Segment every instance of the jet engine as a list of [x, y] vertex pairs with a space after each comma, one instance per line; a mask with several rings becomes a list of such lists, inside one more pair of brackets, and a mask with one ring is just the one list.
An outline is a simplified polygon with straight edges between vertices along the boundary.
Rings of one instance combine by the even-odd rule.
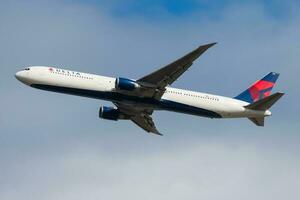
[[99, 113], [99, 118], [110, 120], [114, 120], [116, 121], [120, 119], [129, 119], [129, 116], [126, 115], [120, 112], [119, 109], [113, 107], [109, 107], [103, 106], [101, 108], [100, 106]]
[[100, 106], [99, 114], [99, 118], [101, 118], [111, 120], [116, 120], [120, 119], [120, 111], [118, 109], [111, 107], [102, 106], [101, 108]]
[[120, 90], [133, 91], [141, 87], [140, 86], [140, 85], [133, 80], [125, 78], [116, 78], [116, 80], [115, 85], [116, 89]]

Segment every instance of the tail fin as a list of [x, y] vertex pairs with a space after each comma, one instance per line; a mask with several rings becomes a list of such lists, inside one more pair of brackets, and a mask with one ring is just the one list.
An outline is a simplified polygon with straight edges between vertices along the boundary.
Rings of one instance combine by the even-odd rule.
[[[263, 99], [257, 101], [246, 106], [245, 107], [245, 108], [254, 110], [265, 111], [272, 107], [284, 94], [284, 93], [277, 92], [277, 93], [271, 95]], [[260, 116], [262, 117], [257, 117], [249, 118], [249, 120], [250, 120], [258, 126], [264, 126], [264, 116]], [[271, 113], [267, 114], [270, 115]]]
[[269, 74], [264, 77], [260, 80], [259, 80], [252, 85], [246, 90], [234, 98], [240, 100], [245, 101], [251, 103], [255, 102], [269, 96], [271, 93], [271, 91], [279, 75], [279, 73], [271, 72]]

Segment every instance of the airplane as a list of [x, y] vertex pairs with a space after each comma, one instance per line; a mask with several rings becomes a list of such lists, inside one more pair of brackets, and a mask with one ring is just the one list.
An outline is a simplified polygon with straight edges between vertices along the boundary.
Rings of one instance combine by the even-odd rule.
[[191, 67], [194, 61], [208, 49], [217, 43], [212, 43], [200, 46], [186, 55], [167, 65], [137, 80], [119, 77], [115, 78], [67, 70], [54, 67], [40, 66], [30, 66], [16, 73], [15, 76], [18, 80], [31, 87], [43, 90], [79, 96], [110, 101], [116, 106], [101, 106], [99, 110], [99, 117], [108, 120], [130, 120], [147, 132], [162, 135], [157, 129], [151, 116], [155, 110], [165, 110], [204, 117], [211, 118], [248, 118], [258, 126], [264, 126], [265, 117], [271, 116], [270, 107], [285, 94], [280, 92], [270, 94], [279, 75], [278, 73], [272, 72], [256, 82], [240, 94], [232, 98], [228, 97], [174, 88], [169, 86], [175, 81], [187, 70]]

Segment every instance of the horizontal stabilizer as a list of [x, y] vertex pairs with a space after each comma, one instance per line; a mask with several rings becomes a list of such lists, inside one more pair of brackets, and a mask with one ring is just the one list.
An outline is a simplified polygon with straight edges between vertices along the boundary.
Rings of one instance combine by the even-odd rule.
[[267, 110], [274, 105], [274, 103], [278, 101], [284, 94], [284, 93], [277, 92], [277, 93], [271, 95], [246, 106], [245, 107], [245, 108], [250, 109], [263, 111]]
[[258, 126], [264, 126], [264, 117], [258, 117], [256, 118], [247, 118], [250, 120], [255, 124]]

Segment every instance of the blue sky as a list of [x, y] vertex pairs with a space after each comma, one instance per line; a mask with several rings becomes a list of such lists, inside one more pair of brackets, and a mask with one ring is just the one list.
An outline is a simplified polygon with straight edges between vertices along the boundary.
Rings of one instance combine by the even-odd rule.
[[148, 0], [112, 1], [98, 1], [92, 0], [82, 1], [74, 1], [83, 4], [92, 5], [98, 7], [108, 7], [111, 15], [122, 17], [137, 17], [137, 16], [146, 18], [149, 20], [155, 20], [161, 17], [162, 14], [167, 14], [171, 17], [187, 17], [197, 13], [197, 14], [202, 13], [211, 17], [216, 17], [229, 7], [239, 5], [247, 5], [256, 4], [262, 6], [266, 14], [277, 19], [280, 19], [288, 17], [293, 7], [298, 2], [293, 0], [286, 2], [288, 1], [270, 0], [244, 0], [246, 1], [228, 0], [211, 1], [205, 0]]
[[[121, 199], [231, 199], [299, 199], [298, 189], [300, 177], [299, 142], [299, 80], [300, 26], [299, 3], [295, 1], [153, 1], [69, 1], [29, 1], [0, 1], [0, 90], [2, 94], [0, 100], [0, 199]], [[173, 86], [234, 97], [255, 81], [272, 70], [281, 74], [274, 90], [286, 92], [285, 96], [272, 108], [273, 116], [267, 119], [265, 128], [256, 127], [247, 119], [225, 120], [214, 120], [167, 112], [155, 112], [153, 116], [158, 128], [166, 136], [158, 137], [146, 134], [133, 124], [125, 121], [113, 122], [98, 119], [98, 108], [103, 105], [112, 105], [108, 102], [35, 90], [20, 83], [14, 77], [15, 72], [29, 65], [48, 65], [116, 77], [139, 78], [181, 56], [199, 45], [212, 42], [219, 43], [207, 51]]]

